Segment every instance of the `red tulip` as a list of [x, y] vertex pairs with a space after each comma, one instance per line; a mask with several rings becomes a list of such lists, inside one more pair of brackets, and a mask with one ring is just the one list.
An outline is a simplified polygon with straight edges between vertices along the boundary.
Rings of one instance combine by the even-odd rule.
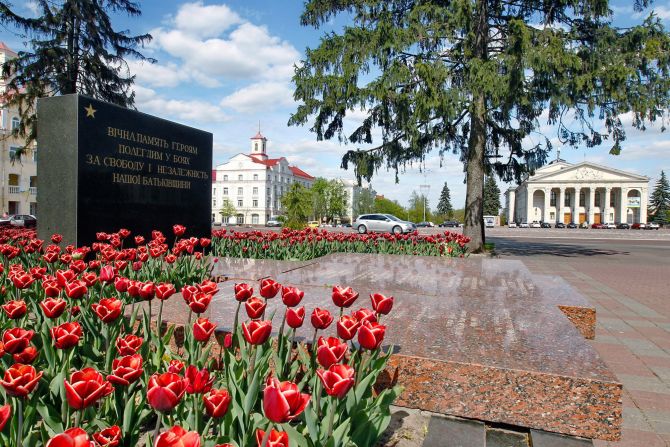
[[3, 338], [4, 350], [11, 354], [20, 353], [28, 346], [31, 340], [34, 335], [34, 331], [30, 330], [26, 330], [18, 327], [14, 327], [5, 331], [3, 334]]
[[168, 372], [175, 374], [179, 374], [183, 371], [185, 367], [184, 363], [176, 359], [174, 359], [169, 362], [168, 368]]
[[10, 278], [14, 286], [18, 289], [24, 289], [28, 287], [33, 283], [35, 279], [30, 274], [25, 272], [21, 272], [11, 276]]
[[57, 298], [53, 298], [49, 297], [40, 302], [39, 304], [44, 314], [47, 318], [54, 319], [58, 318], [62, 314], [66, 308], [67, 304], [64, 299]]
[[136, 381], [143, 374], [143, 360], [140, 354], [134, 354], [118, 358], [113, 360], [112, 369], [112, 374], [106, 377], [108, 381], [116, 385], [127, 386]]
[[203, 395], [203, 400], [206, 412], [210, 418], [222, 418], [227, 412], [232, 398], [226, 389], [216, 390], [218, 389], [213, 389], [207, 394]]
[[168, 412], [178, 405], [186, 390], [186, 381], [176, 374], [168, 372], [169, 373], [157, 374], [152, 375], [148, 384], [147, 399], [151, 407], [160, 412]]
[[39, 354], [37, 350], [34, 346], [27, 346], [23, 351], [19, 353], [13, 354], [13, 358], [16, 363], [27, 364], [32, 364]]
[[377, 322], [377, 319], [375, 313], [369, 309], [365, 308], [362, 308], [352, 313], [353, 317], [357, 319], [360, 324], [362, 324], [367, 321], [370, 322]]
[[128, 279], [129, 278], [121, 277], [117, 277], [114, 281], [115, 288], [118, 292], [122, 293], [123, 292], [127, 292], [130, 283]]
[[73, 280], [65, 285], [65, 291], [67, 296], [72, 299], [78, 299], [82, 297], [87, 292], [87, 288], [83, 281]]
[[4, 376], [0, 383], [5, 389], [6, 393], [10, 396], [23, 398], [33, 391], [43, 374], [43, 372], [37, 373], [34, 367], [30, 365], [25, 365], [17, 363], [13, 365], [5, 371]]
[[155, 294], [155, 287], [154, 283], [149, 281], [150, 282], [142, 283], [139, 287], [139, 296], [144, 300], [149, 301], [153, 299]]
[[10, 404], [3, 405], [5, 406], [0, 407], [0, 432], [2, 431], [7, 423], [11, 418], [11, 416], [12, 410]]
[[76, 274], [74, 271], [70, 270], [58, 270], [56, 273], [56, 278], [57, 282], [60, 287], [65, 287], [68, 283], [72, 281], [76, 278]]
[[287, 432], [279, 432], [273, 429], [271, 430], [270, 435], [267, 442], [265, 446], [260, 446], [265, 436], [265, 431], [257, 429], [256, 434], [256, 439], [258, 447], [289, 447], [289, 438]]
[[204, 280], [198, 287], [201, 292], [204, 292], [209, 294], [214, 295], [218, 292], [218, 285], [216, 282], [208, 280]]
[[51, 328], [50, 332], [54, 342], [54, 346], [58, 349], [67, 349], [76, 345], [77, 345], [82, 335], [82, 330], [80, 324], [77, 322], [68, 322]]
[[53, 233], [51, 237], [51, 241], [55, 244], [59, 244], [62, 240], [62, 236], [61, 234]]
[[193, 336], [196, 341], [204, 343], [208, 342], [211, 336], [214, 332], [216, 328], [216, 325], [206, 318], [198, 318], [195, 322], [193, 326]]
[[182, 225], [176, 224], [177, 225], [173, 225], [173, 231], [175, 235], [175, 236], [179, 237], [183, 236], [186, 230], [186, 227]]
[[93, 442], [89, 438], [86, 432], [82, 428], [75, 427], [67, 430], [63, 433], [54, 436], [47, 442], [46, 447], [94, 447]]
[[321, 309], [317, 307], [312, 313], [311, 318], [311, 323], [315, 329], [323, 330], [329, 327], [333, 320], [333, 317], [330, 312], [326, 309]]
[[93, 272], [87, 272], [81, 276], [81, 278], [84, 283], [87, 287], [91, 287], [95, 285], [98, 281], [97, 275]]
[[57, 297], [60, 293], [61, 289], [56, 280], [44, 280], [42, 283], [42, 287], [47, 297]]
[[255, 345], [261, 345], [267, 340], [270, 335], [272, 328], [271, 321], [254, 320], [242, 324], [242, 328], [244, 336], [248, 343]]
[[187, 432], [179, 426], [174, 426], [167, 431], [160, 434], [155, 441], [154, 447], [200, 447], [201, 443], [199, 434], [195, 431]]
[[102, 447], [118, 447], [122, 440], [122, 433], [120, 428], [118, 425], [114, 425], [92, 435], [92, 436], [95, 441], [97, 446]]
[[343, 315], [338, 321], [336, 326], [338, 336], [344, 340], [351, 340], [355, 336], [359, 326], [359, 323], [357, 319], [351, 316]]
[[187, 381], [186, 392], [190, 394], [202, 394], [210, 391], [215, 377], [211, 377], [206, 367], [200, 370], [194, 365], [189, 365], [185, 372], [185, 380]]
[[199, 243], [201, 247], [205, 248], [209, 246], [211, 244], [211, 240], [212, 239], [203, 237], [199, 239]]
[[1, 306], [4, 311], [10, 319], [18, 319], [24, 316], [27, 311], [27, 307], [25, 301], [19, 300], [12, 300]]
[[197, 286], [191, 285], [184, 285], [181, 290], [181, 293], [184, 300], [187, 305], [188, 305], [195, 294], [199, 292], [199, 290]]
[[173, 284], [167, 283], [161, 283], [156, 285], [155, 289], [156, 297], [160, 300], [165, 300], [177, 292]]
[[385, 326], [375, 322], [371, 322], [365, 321], [360, 327], [358, 331], [358, 341], [361, 347], [371, 350], [377, 349], [383, 341], [386, 327]]
[[324, 389], [328, 395], [337, 397], [338, 398], [343, 398], [355, 383], [354, 375], [355, 373], [354, 368], [349, 365], [343, 364], [334, 364], [326, 371], [319, 369], [317, 373], [320, 379]]
[[118, 234], [121, 239], [126, 239], [131, 234], [130, 230], [124, 228], [120, 228], [122, 229], [119, 229]]
[[370, 295], [373, 310], [379, 314], [387, 315], [391, 311], [394, 303], [394, 298], [391, 296], [387, 297], [379, 293], [375, 293]]
[[143, 338], [130, 334], [123, 337], [119, 337], [116, 341], [116, 347], [119, 355], [123, 356], [134, 355], [141, 347], [143, 342]]
[[89, 367], [76, 371], [71, 375], [69, 382], [66, 378], [64, 381], [67, 401], [71, 408], [78, 410], [86, 408], [96, 403], [97, 401], [113, 392], [114, 388], [110, 382], [104, 379], [103, 375], [93, 368]]
[[212, 295], [208, 293], [199, 292], [194, 294], [188, 304], [191, 310], [196, 314], [200, 314], [206, 311], [212, 299]]
[[280, 284], [273, 280], [268, 278], [266, 278], [261, 280], [260, 287], [260, 292], [261, 296], [267, 299], [270, 299], [275, 297], [281, 288], [281, 284]]
[[252, 319], [258, 319], [262, 317], [265, 311], [266, 307], [266, 301], [256, 297], [253, 297], [245, 302], [245, 309], [249, 318]]
[[346, 287], [334, 286], [332, 290], [332, 298], [333, 302], [337, 307], [346, 308], [350, 307], [356, 300], [358, 298], [359, 294], [350, 287]]
[[286, 317], [286, 321], [289, 327], [296, 329], [302, 326], [304, 321], [305, 314], [305, 310], [304, 306], [296, 309], [292, 308], [287, 309]]
[[100, 280], [103, 282], [107, 283], [111, 283], [115, 278], [116, 274], [113, 266], [111, 265], [106, 265], [101, 268], [100, 273]]
[[269, 377], [264, 390], [263, 403], [264, 414], [270, 420], [276, 423], [285, 423], [290, 421], [302, 413], [310, 400], [310, 395], [299, 392], [298, 386], [290, 381], [280, 382], [277, 378]]
[[243, 302], [250, 298], [253, 294], [253, 287], [248, 284], [244, 283], [234, 284], [235, 299], [240, 302]]
[[322, 367], [327, 369], [332, 365], [340, 362], [346, 353], [348, 348], [346, 343], [342, 343], [338, 338], [333, 337], [329, 337], [326, 339], [323, 337], [319, 337], [317, 344], [317, 360]]
[[123, 303], [119, 299], [113, 298], [102, 298], [99, 303], [93, 303], [91, 307], [100, 320], [104, 323], [110, 323], [114, 321], [121, 315], [122, 311], [122, 307]]
[[282, 286], [282, 300], [285, 306], [292, 307], [296, 306], [300, 303], [304, 296], [304, 292], [296, 287], [286, 286]]

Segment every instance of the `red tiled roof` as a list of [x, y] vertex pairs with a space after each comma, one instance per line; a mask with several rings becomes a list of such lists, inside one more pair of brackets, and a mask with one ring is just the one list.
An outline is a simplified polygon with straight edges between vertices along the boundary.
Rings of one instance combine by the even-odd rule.
[[7, 46], [4, 42], [0, 41], [0, 50], [3, 50], [8, 51], [14, 54], [18, 54], [17, 53]]
[[284, 157], [273, 159], [268, 159], [264, 160], [251, 155], [246, 155], [249, 157], [256, 163], [261, 164], [263, 164], [269, 167], [274, 166]]
[[249, 138], [253, 140], [254, 139], [266, 139], [260, 132], [260, 131], [255, 135], [256, 136]]
[[299, 168], [295, 166], [289, 166], [289, 168], [293, 173], [296, 176], [301, 177], [307, 179], [313, 179], [316, 178], [308, 174]]

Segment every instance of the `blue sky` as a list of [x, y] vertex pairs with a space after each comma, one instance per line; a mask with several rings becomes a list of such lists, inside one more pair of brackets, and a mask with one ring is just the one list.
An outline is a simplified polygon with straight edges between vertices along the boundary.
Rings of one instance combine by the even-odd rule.
[[[251, 0], [205, 1], [150, 0], [141, 2], [144, 14], [139, 18], [114, 17], [116, 29], [127, 29], [136, 34], [150, 32], [155, 39], [143, 52], [159, 61], [153, 65], [131, 62], [131, 68], [136, 75], [137, 106], [139, 110], [210, 131], [214, 134], [214, 164], [222, 163], [236, 153], [249, 151], [249, 138], [256, 133], [260, 121], [262, 133], [269, 139], [269, 156], [286, 156], [289, 161], [315, 176], [354, 178], [352, 171], [340, 170], [341, 155], [351, 147], [335, 141], [318, 142], [308, 127], [288, 127], [286, 123], [296, 106], [292, 98], [291, 78], [294, 64], [302, 58], [305, 48], [317, 46], [321, 35], [343, 25], [346, 18], [339, 18], [318, 30], [299, 26], [303, 2], [296, 0]], [[653, 185], [661, 170], [670, 171], [670, 131], [661, 134], [659, 127], [651, 127], [644, 133], [630, 128], [620, 156], [610, 156], [606, 144], [598, 148], [563, 149], [560, 157], [570, 162], [590, 161], [650, 176]], [[426, 173], [420, 172], [418, 163], [400, 174], [400, 184], [395, 184], [395, 173], [381, 169], [371, 183], [377, 192], [405, 204], [412, 190], [418, 190], [421, 183], [430, 184], [429, 203], [435, 206], [445, 180], [450, 186], [453, 206], [463, 207], [465, 196], [462, 167], [455, 156], [447, 156], [441, 161], [435, 153], [425, 161]], [[670, 0], [654, 2], [653, 7], [641, 14], [635, 13], [627, 1], [612, 2], [616, 24], [624, 26], [641, 21], [652, 9], [670, 28]], [[2, 29], [0, 38], [15, 50], [23, 50], [20, 38]], [[32, 6], [31, 2], [14, 1], [17, 11], [28, 14]], [[355, 112], [344, 124], [350, 130], [363, 116]], [[547, 127], [548, 135], [556, 135]], [[508, 185], [498, 184], [504, 190]]]

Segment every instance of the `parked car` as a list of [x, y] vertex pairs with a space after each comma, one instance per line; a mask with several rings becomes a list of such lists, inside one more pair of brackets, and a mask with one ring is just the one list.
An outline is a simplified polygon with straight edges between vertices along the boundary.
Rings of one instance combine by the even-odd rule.
[[350, 223], [345, 223], [341, 225], [344, 228], [351, 228], [352, 226], [352, 224]]
[[578, 228], [578, 225], [576, 223], [572, 222], [568, 223], [570, 224], [567, 224], [566, 228], [570, 229], [574, 229]]
[[266, 227], [281, 227], [281, 223], [280, 221], [276, 219], [270, 218], [266, 223]]
[[536, 221], [534, 221], [529, 224], [530, 228], [541, 228], [541, 226], [540, 222]]
[[320, 222], [318, 221], [310, 221], [307, 223], [307, 227], [310, 228], [318, 228], [320, 224]]
[[620, 223], [616, 226], [617, 228], [618, 229], [630, 229], [630, 225], [627, 223]]
[[11, 215], [6, 218], [0, 219], [0, 227], [5, 226], [10, 226], [30, 228], [35, 228], [37, 220], [35, 216], [31, 215]]
[[589, 227], [589, 223], [585, 221], [586, 222], [582, 222], [579, 226], [579, 228], [586, 229], [590, 228]]
[[637, 229], [637, 230], [641, 229], [645, 229], [646, 227], [647, 226], [643, 223], [635, 223], [631, 225], [631, 229]]
[[658, 223], [652, 222], [651, 223], [647, 223], [645, 229], [650, 230], [654, 229], [657, 230], [661, 227], [660, 226]]
[[369, 232], [390, 232], [397, 234], [412, 232], [416, 229], [416, 225], [412, 222], [404, 221], [390, 214], [368, 214], [359, 216], [353, 224], [353, 226], [359, 233], [363, 234]]
[[616, 225], [613, 223], [605, 223], [603, 224], [605, 229], [616, 229]]
[[516, 222], [509, 222], [508, 224], [508, 228], [517, 228], [517, 226]]
[[460, 226], [459, 222], [455, 221], [446, 221], [438, 225], [440, 227], [451, 227], [456, 228]]
[[541, 228], [551, 228], [551, 224], [548, 222], [541, 222], [540, 225]]
[[434, 223], [427, 221], [423, 222], [421, 222], [417, 224], [416, 225], [417, 228], [428, 228], [436, 226], [434, 224]]
[[554, 228], [562, 228], [562, 229], [566, 228], [566, 225], [565, 224], [561, 222], [557, 222], [554, 226]]
[[604, 224], [600, 223], [593, 223], [591, 226], [592, 229], [604, 229], [607, 227]]
[[526, 222], [523, 222], [519, 223], [519, 228], [529, 228], [529, 224]]

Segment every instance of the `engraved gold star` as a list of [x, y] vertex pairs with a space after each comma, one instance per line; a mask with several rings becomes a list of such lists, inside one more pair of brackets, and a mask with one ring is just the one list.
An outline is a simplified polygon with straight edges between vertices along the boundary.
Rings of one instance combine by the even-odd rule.
[[95, 118], [95, 113], [98, 111], [92, 107], [92, 104], [89, 104], [89, 106], [85, 108], [87, 118], [88, 117]]

